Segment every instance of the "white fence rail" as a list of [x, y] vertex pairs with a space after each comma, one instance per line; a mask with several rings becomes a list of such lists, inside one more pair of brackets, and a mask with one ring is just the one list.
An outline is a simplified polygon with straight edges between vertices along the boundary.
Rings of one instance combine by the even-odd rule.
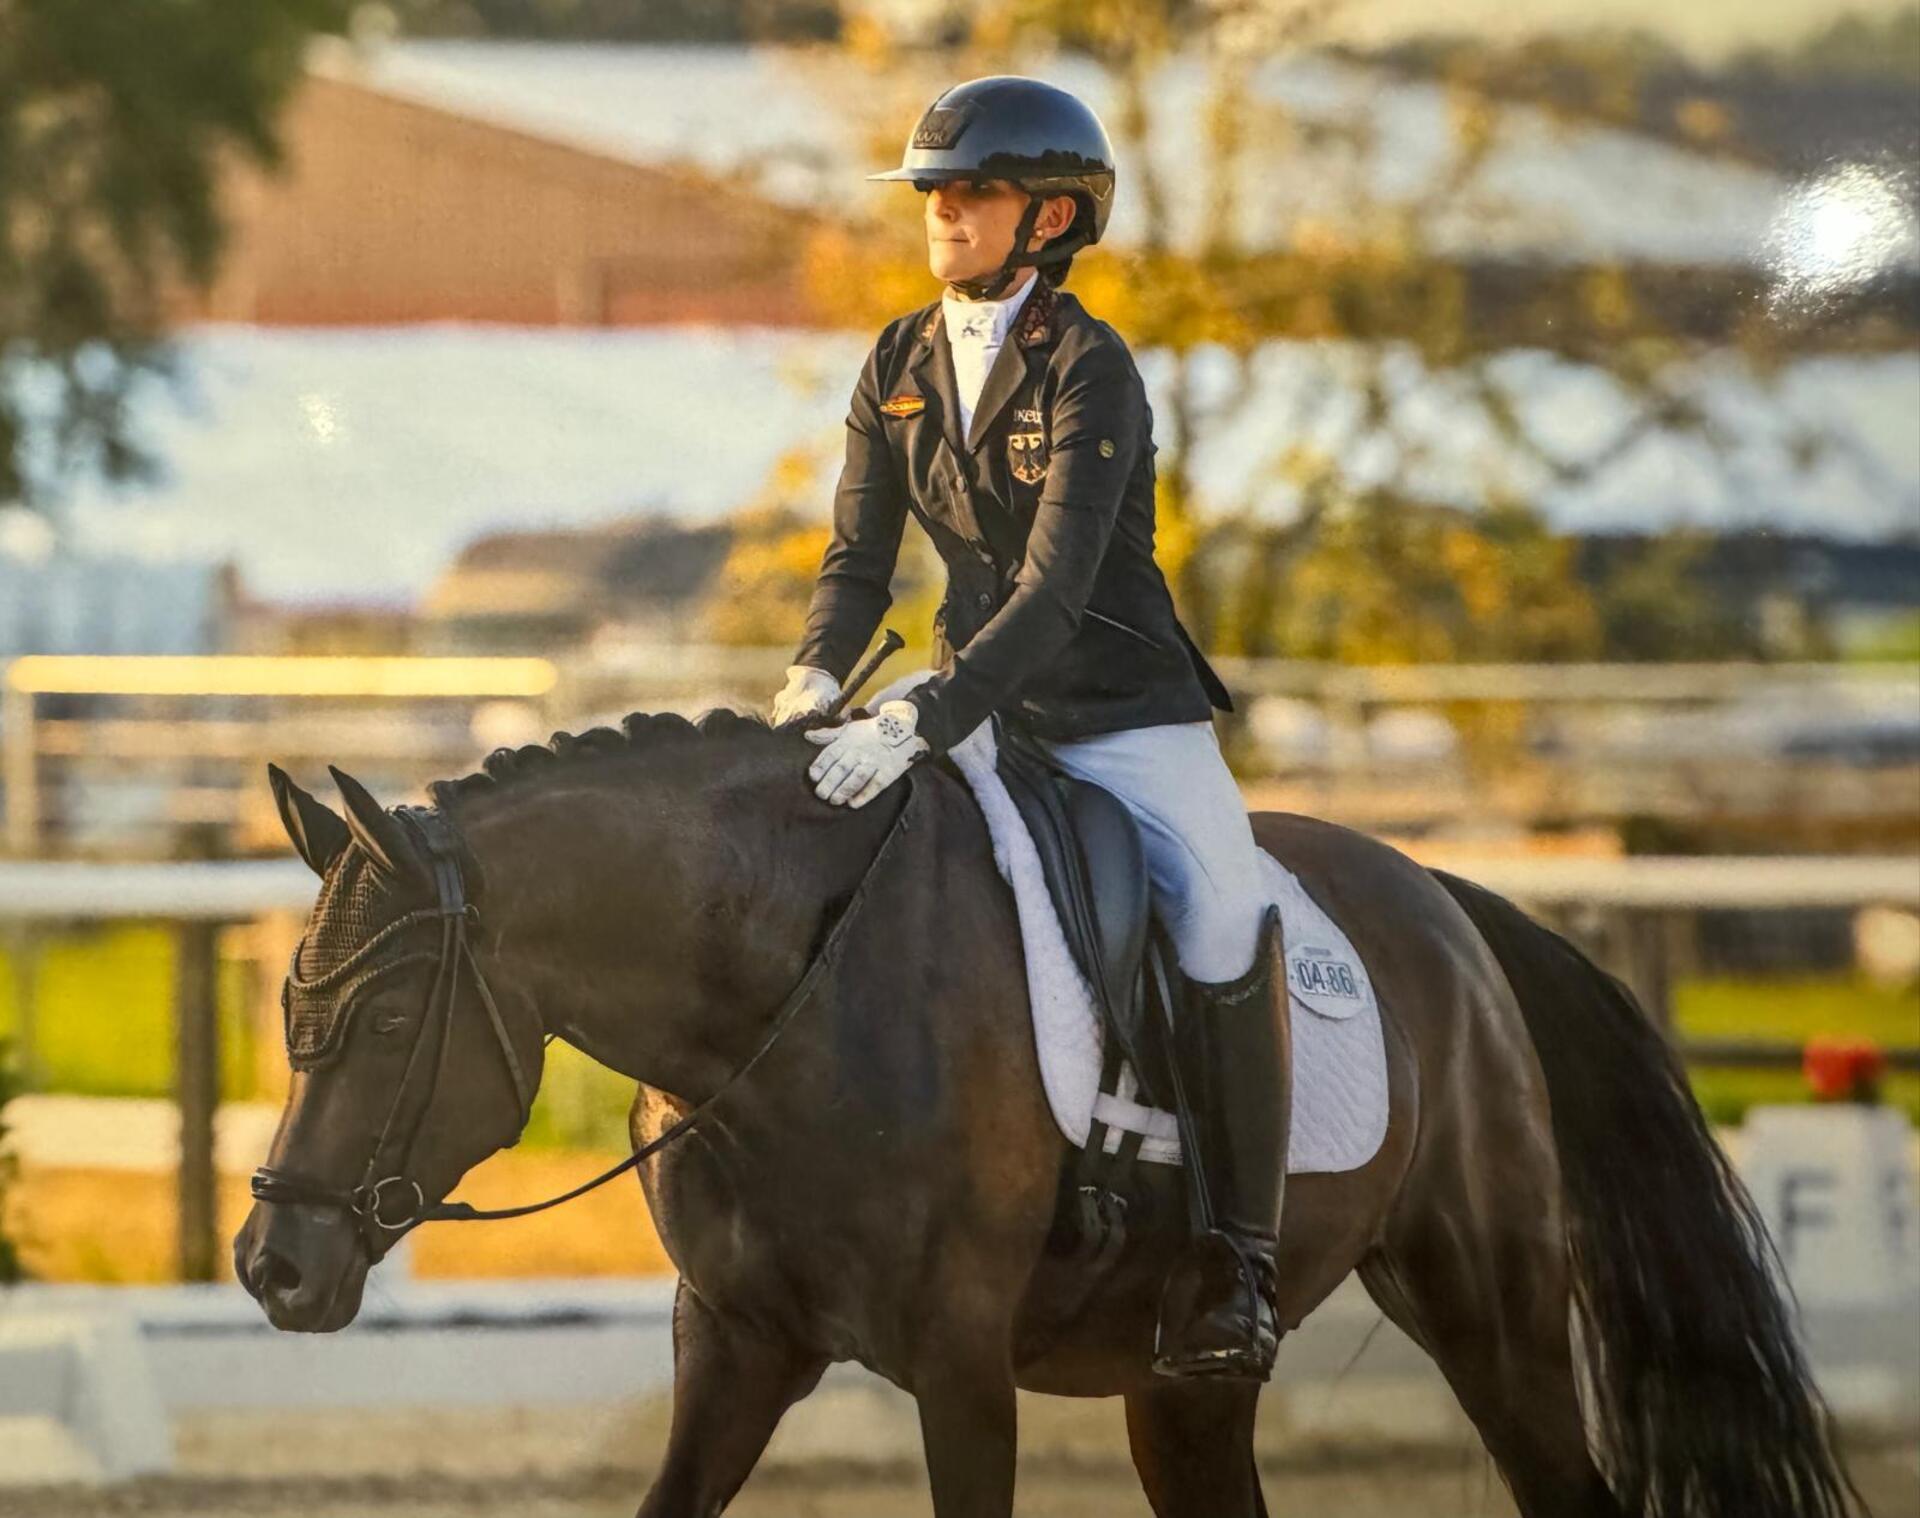
[[[1658, 910], [1780, 910], [1888, 905], [1920, 909], [1920, 861], [1904, 857], [1660, 857], [1568, 859], [1458, 856], [1446, 860], [1445, 868], [1522, 902]], [[306, 910], [314, 902], [317, 881], [305, 866], [294, 860], [104, 863], [77, 861], [0, 861], [0, 920], [244, 920], [269, 912]]]
[[312, 904], [318, 887], [313, 873], [297, 860], [107, 863], [76, 861], [0, 861], [0, 921], [91, 920], [237, 921], [279, 911], [306, 911]]

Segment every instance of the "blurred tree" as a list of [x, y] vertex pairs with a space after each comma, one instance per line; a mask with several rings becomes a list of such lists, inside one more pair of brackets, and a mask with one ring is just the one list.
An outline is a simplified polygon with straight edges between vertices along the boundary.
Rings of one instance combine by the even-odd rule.
[[[1648, 540], [1614, 546], [1594, 564], [1590, 576], [1598, 585], [1597, 601], [1605, 650], [1610, 658], [1632, 661], [1747, 659], [1769, 652], [1759, 638], [1760, 629], [1741, 616], [1700, 573], [1710, 541], [1700, 532], [1677, 530]], [[1787, 657], [1808, 652], [1802, 649], [1771, 650]]]
[[[816, 495], [816, 481], [838, 460], [836, 436], [832, 460], [811, 447], [792, 450], [776, 461], [756, 500], [732, 518], [733, 540], [726, 558], [698, 613], [698, 637], [714, 643], [748, 646], [790, 646], [798, 643], [830, 531], [818, 512], [793, 505]], [[944, 578], [935, 549], [918, 531], [905, 533], [892, 587], [895, 600], [884, 623], [899, 630], [907, 642], [900, 662], [880, 677], [889, 680], [916, 659], [922, 664], [931, 644], [931, 620], [944, 592]]]
[[1354, 57], [1417, 79], [1472, 76], [1482, 88], [1503, 99], [1544, 104], [1563, 119], [1598, 121], [1679, 142], [1694, 150], [1728, 154], [1799, 173], [1830, 168], [1835, 160], [1911, 162], [1920, 137], [1920, 4], [1881, 13], [1850, 12], [1824, 19], [1790, 43], [1748, 49], [1714, 64], [1703, 63], [1649, 32], [1599, 27], [1498, 42], [1471, 34], [1437, 32], [1412, 36]]
[[[167, 373], [162, 295], [173, 280], [204, 288], [215, 274], [224, 229], [215, 187], [222, 154], [234, 153], [271, 167], [280, 161], [275, 116], [301, 71], [304, 44], [314, 32], [344, 28], [349, 0], [0, 0], [0, 503], [44, 502], [64, 470], [91, 460], [111, 479], [137, 475], [151, 468], [128, 431], [127, 398], [142, 372]], [[39, 441], [32, 471], [26, 457], [30, 421]]]
[[797, 641], [803, 625], [813, 578], [829, 540], [829, 529], [814, 515], [803, 513], [791, 504], [810, 495], [822, 462], [817, 450], [804, 447], [790, 450], [775, 461], [755, 500], [732, 517], [729, 550], [698, 612], [698, 636], [707, 641], [732, 645], [775, 646]]
[[815, 516], [787, 507], [759, 507], [740, 512], [732, 519], [733, 537], [729, 552], [700, 613], [700, 637], [706, 641], [732, 645], [779, 646], [796, 641], [804, 622], [812, 581], [828, 542], [828, 528]]
[[1838, 76], [1854, 79], [1889, 78], [1920, 87], [1920, 5], [1911, 5], [1895, 11], [1848, 11], [1817, 24], [1798, 41], [1783, 47], [1747, 51], [1736, 60], [1736, 66], [1786, 74]]
[[1646, 125], [1653, 114], [1643, 107], [1648, 86], [1660, 87], [1671, 75], [1687, 74], [1700, 84], [1742, 73], [1768, 73], [1783, 76], [1836, 76], [1859, 80], [1886, 78], [1920, 84], [1920, 3], [1899, 8], [1847, 11], [1818, 18], [1801, 35], [1786, 42], [1744, 48], [1718, 64], [1702, 63], [1651, 30], [1596, 25], [1582, 30], [1543, 32], [1504, 42], [1466, 32], [1434, 31], [1407, 36], [1360, 55], [1424, 78], [1469, 66], [1522, 98], [1556, 97], [1588, 114], [1610, 116], [1620, 124]]
[[1226, 624], [1241, 640], [1234, 653], [1364, 664], [1516, 660], [1532, 662], [1593, 658], [1601, 651], [1602, 625], [1592, 596], [1576, 575], [1576, 544], [1546, 531], [1536, 514], [1511, 504], [1474, 512], [1372, 490], [1325, 514], [1305, 543], [1275, 564], [1249, 553], [1233, 591], [1268, 598], [1270, 604], [1246, 608], [1230, 596]]

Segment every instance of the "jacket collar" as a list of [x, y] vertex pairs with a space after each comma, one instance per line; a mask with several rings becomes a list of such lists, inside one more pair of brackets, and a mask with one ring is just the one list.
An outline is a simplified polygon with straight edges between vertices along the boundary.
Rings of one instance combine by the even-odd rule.
[[972, 421], [965, 447], [976, 451], [1008, 404], [1022, 389], [1036, 365], [1045, 365], [1045, 350], [1058, 336], [1059, 299], [1053, 285], [1036, 275], [1036, 285], [1021, 310], [1009, 338], [1000, 349], [985, 382]]
[[1008, 340], [1003, 344], [986, 379], [967, 436], [962, 437], [954, 368], [941, 301], [936, 301], [922, 314], [917, 339], [907, 367], [916, 375], [922, 394], [931, 394], [940, 406], [942, 431], [957, 456], [976, 450], [1000, 415], [1029, 378], [1036, 357], [1043, 363], [1046, 350], [1059, 338], [1069, 314], [1061, 294], [1042, 278], [1022, 306]]
[[923, 323], [907, 368], [916, 378], [921, 393], [932, 397], [940, 412], [940, 426], [947, 441], [957, 456], [964, 451], [964, 440], [960, 431], [960, 415], [954, 367], [940, 304], [935, 302]]

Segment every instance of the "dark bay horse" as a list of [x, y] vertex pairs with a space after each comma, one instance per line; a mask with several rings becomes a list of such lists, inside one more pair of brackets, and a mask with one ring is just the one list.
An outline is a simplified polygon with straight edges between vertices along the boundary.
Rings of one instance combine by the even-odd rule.
[[[703, 1518], [720, 1513], [751, 1472], [782, 1414], [837, 1360], [859, 1361], [917, 1397], [937, 1518], [1009, 1518], [1014, 1495], [1016, 1390], [1121, 1398], [1139, 1476], [1159, 1518], [1263, 1518], [1251, 1438], [1257, 1387], [1157, 1380], [1149, 1370], [1158, 1291], [1179, 1230], [1144, 1229], [1083, 1311], [1061, 1316], [1074, 1294], [1048, 1239], [1065, 1148], [1041, 1093], [1012, 897], [994, 869], [982, 816], [958, 777], [925, 765], [862, 811], [825, 806], [803, 782], [809, 750], [798, 733], [715, 712], [696, 725], [666, 715], [493, 757], [482, 774], [435, 787], [433, 812], [388, 811], [338, 772], [344, 818], [274, 773], [288, 833], [323, 885], [288, 987], [295, 1079], [266, 1173], [277, 1177], [234, 1241], [239, 1277], [279, 1328], [326, 1332], [352, 1321], [369, 1268], [405, 1226], [520, 1130], [547, 1038], [558, 1037], [642, 1084], [631, 1127], [639, 1144], [697, 1108], [700, 1120], [640, 1168], [648, 1205], [678, 1271], [672, 1432], [642, 1518]], [[1850, 1500], [1751, 1206], [1710, 1135], [1665, 1044], [1620, 985], [1506, 902], [1354, 833], [1299, 817], [1262, 814], [1256, 833], [1353, 937], [1385, 1007], [1392, 1115], [1382, 1150], [1361, 1170], [1298, 1177], [1289, 1189], [1280, 1263], [1285, 1324], [1296, 1325], [1354, 1269], [1385, 1313], [1433, 1355], [1528, 1518], [1836, 1518]], [[1572, 1326], [1591, 1386], [1583, 1420]]]

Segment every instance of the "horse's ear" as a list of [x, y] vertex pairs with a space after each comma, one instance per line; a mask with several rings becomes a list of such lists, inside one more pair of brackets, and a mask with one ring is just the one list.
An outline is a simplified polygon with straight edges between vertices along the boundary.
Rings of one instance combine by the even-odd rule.
[[400, 821], [384, 809], [365, 787], [351, 776], [333, 766], [328, 767], [346, 807], [346, 828], [382, 871], [395, 878], [423, 873], [418, 854]]
[[318, 875], [323, 876], [351, 839], [347, 824], [334, 812], [299, 786], [276, 765], [268, 764], [268, 776], [278, 811], [288, 836], [300, 858]]

